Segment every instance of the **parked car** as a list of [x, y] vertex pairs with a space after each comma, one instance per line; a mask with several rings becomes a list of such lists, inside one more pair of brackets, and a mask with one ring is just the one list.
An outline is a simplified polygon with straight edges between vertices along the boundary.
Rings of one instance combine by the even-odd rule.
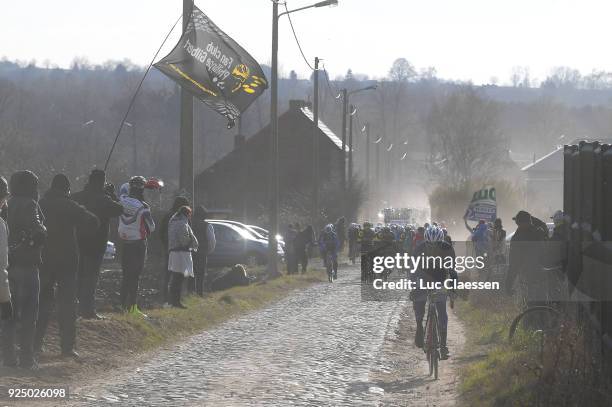
[[[212, 221], [231, 224], [244, 229], [249, 233], [253, 235], [255, 238], [267, 241], [268, 240], [269, 232], [265, 229], [257, 226], [251, 225], [247, 225], [243, 223], [237, 221], [227, 220], [212, 220]], [[283, 240], [281, 235], [277, 235], [277, 241], [280, 247], [280, 248], [284, 250], [285, 244]]]
[[[267, 240], [269, 237], [269, 232], [268, 230], [255, 225], [246, 225], [249, 229], [253, 230], [261, 235]], [[285, 246], [285, 242], [284, 239], [282, 235], [278, 234], [276, 237], [277, 241], [281, 246], [284, 250]]]
[[[240, 226], [224, 221], [211, 220], [209, 222], [214, 230], [216, 241], [216, 245], [215, 249], [208, 257], [208, 264], [213, 267], [219, 267], [232, 266], [238, 263], [242, 263], [249, 266], [262, 265], [266, 264], [268, 260], [268, 241], [260, 239]], [[282, 248], [279, 247], [278, 252], [279, 256], [283, 255]]]

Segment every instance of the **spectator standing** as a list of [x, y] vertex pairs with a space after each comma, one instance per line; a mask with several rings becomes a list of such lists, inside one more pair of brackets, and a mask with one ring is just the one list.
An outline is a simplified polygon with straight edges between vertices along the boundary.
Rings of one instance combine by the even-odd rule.
[[314, 245], [315, 241], [314, 228], [310, 225], [304, 229], [298, 232], [294, 242], [295, 253], [297, 266], [296, 267], [301, 265], [301, 272], [306, 274], [308, 263], [308, 248], [310, 245]]
[[104, 318], [97, 314], [95, 307], [95, 295], [100, 271], [109, 238], [110, 219], [120, 216], [123, 212], [123, 207], [116, 196], [113, 184], [106, 184], [106, 176], [104, 171], [95, 168], [90, 175], [88, 181], [83, 190], [72, 194], [71, 198], [96, 216], [99, 222], [97, 229], [93, 230], [86, 228], [82, 229], [77, 226], [77, 235], [79, 252], [78, 285], [79, 314], [82, 318], [99, 320]]
[[[9, 284], [15, 312], [20, 317], [4, 321], [2, 335], [3, 362], [5, 366], [18, 366], [28, 369], [36, 369], [37, 365], [33, 351], [33, 343], [39, 304], [39, 269], [41, 262], [41, 253], [46, 237], [46, 230], [44, 226], [44, 217], [38, 203], [38, 177], [30, 171], [18, 171], [11, 176], [10, 183], [11, 197], [8, 202], [7, 221], [9, 232]], [[18, 340], [20, 352], [18, 362], [15, 346]], [[17, 326], [19, 322], [19, 339], [17, 340]]]
[[6, 201], [9, 195], [8, 184], [4, 177], [0, 177], [0, 209], [2, 212], [2, 216], [0, 216], [0, 320], [4, 321], [13, 318], [13, 313], [10, 290], [7, 268], [8, 268], [8, 228], [4, 217], [6, 214]]
[[[192, 228], [199, 245], [197, 252], [192, 254], [194, 265], [194, 276], [192, 289], [198, 296], [203, 296], [205, 288], [205, 284], [208, 284], [207, 263], [207, 256], [214, 251], [216, 244], [216, 240], [213, 227], [206, 221], [208, 214], [204, 206], [200, 205], [195, 208], [192, 219]], [[190, 285], [187, 286], [189, 290]]]
[[296, 251], [295, 248], [295, 240], [297, 236], [297, 232], [293, 224], [289, 224], [287, 230], [285, 238], [285, 259], [287, 267], [287, 274], [292, 274], [297, 273]]
[[[37, 322], [34, 349], [37, 354], [41, 352], [46, 329], [50, 318], [56, 295], [58, 306], [58, 320], [61, 350], [63, 356], [79, 357], [74, 349], [76, 340], [76, 293], [77, 289], [78, 251], [76, 235], [77, 226], [83, 233], [93, 233], [100, 227], [97, 217], [82, 206], [69, 198], [70, 190], [70, 184], [68, 178], [62, 174], [58, 174], [52, 180], [51, 187], [41, 199], [39, 203], [44, 216], [47, 230], [47, 240], [42, 252], [42, 264], [40, 272], [40, 308]], [[57, 282], [57, 296], [54, 290]]]
[[122, 257], [121, 261], [122, 267], [121, 303], [124, 310], [130, 313], [146, 317], [139, 309], [137, 305], [137, 295], [140, 276], [144, 269], [147, 251], [147, 240], [149, 235], [155, 231], [155, 225], [149, 207], [144, 198], [145, 178], [140, 176], [133, 176], [128, 183], [128, 194], [120, 196], [120, 200], [123, 207], [123, 213], [120, 218], [118, 231], [122, 244]]
[[194, 271], [192, 253], [198, 250], [198, 241], [190, 225], [190, 221], [192, 210], [187, 206], [182, 206], [178, 210], [171, 218], [168, 227], [168, 241], [169, 257], [168, 268], [171, 273], [169, 294], [170, 300], [170, 305], [180, 308], [186, 308], [181, 302], [181, 294], [183, 282], [185, 277], [194, 277]]
[[169, 257], [168, 242], [168, 228], [170, 220], [182, 206], [190, 206], [189, 200], [183, 196], [177, 196], [174, 201], [171, 209], [165, 214], [160, 223], [159, 228], [159, 236], [162, 246], [163, 254], [165, 262], [163, 273], [162, 299], [164, 303], [169, 303], [168, 289], [171, 275], [168, 266]]

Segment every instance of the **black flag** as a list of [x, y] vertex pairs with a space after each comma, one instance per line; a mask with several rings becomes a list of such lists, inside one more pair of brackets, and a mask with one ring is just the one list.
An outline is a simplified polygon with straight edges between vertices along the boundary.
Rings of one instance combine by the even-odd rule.
[[191, 16], [185, 31], [177, 44], [169, 54], [154, 65], [158, 69], [217, 112], [229, 119], [228, 127], [232, 127], [235, 121], [268, 86], [267, 81], [259, 64], [237, 43], [214, 24], [201, 10], [194, 6]]

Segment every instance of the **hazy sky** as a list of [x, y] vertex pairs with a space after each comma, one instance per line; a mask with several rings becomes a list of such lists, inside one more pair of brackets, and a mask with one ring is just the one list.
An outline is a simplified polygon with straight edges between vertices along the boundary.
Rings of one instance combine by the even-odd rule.
[[[488, 82], [493, 76], [507, 83], [513, 66], [529, 66], [533, 77], [543, 79], [553, 66], [568, 65], [587, 73], [593, 69], [612, 70], [612, 54], [609, 50], [612, 28], [609, 21], [612, 10], [612, 2], [604, 0], [341, 0], [338, 7], [307, 10], [291, 15], [307, 58], [322, 57], [332, 77], [344, 74], [348, 69], [374, 77], [385, 76], [394, 58], [405, 57], [417, 67], [434, 66], [442, 78], [472, 80], [476, 83]], [[0, 56], [22, 60], [36, 59], [40, 66], [46, 60], [67, 67], [75, 56], [84, 57], [95, 63], [126, 58], [143, 65], [148, 63], [171, 26], [181, 13], [182, 0], [45, 0], [15, 1], [1, 0], [0, 5]], [[261, 63], [269, 63], [271, 36], [271, 0], [196, 0], [196, 5]], [[302, 78], [310, 74], [300, 56], [285, 16], [280, 23], [280, 61], [282, 73], [286, 74], [293, 68]], [[289, 9], [314, 3], [318, 0], [288, 0]], [[178, 30], [166, 45], [160, 57], [172, 47], [179, 34]]]

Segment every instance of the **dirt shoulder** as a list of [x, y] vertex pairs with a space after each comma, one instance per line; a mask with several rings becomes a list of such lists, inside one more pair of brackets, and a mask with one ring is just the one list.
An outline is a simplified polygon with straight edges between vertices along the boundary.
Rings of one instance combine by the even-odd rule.
[[188, 310], [158, 308], [146, 309], [147, 319], [114, 312], [104, 313], [107, 319], [99, 321], [78, 320], [78, 351], [81, 356], [78, 361], [60, 357], [57, 325], [55, 321], [50, 324], [44, 351], [40, 358], [40, 369], [34, 372], [0, 367], [1, 387], [59, 385], [64, 386], [74, 383], [82, 383], [132, 362], [148, 352], [237, 316], [262, 307], [286, 296], [293, 291], [325, 280], [324, 275], [321, 271], [312, 271], [304, 275], [283, 276], [277, 279], [255, 283], [249, 286], [232, 288], [228, 290], [208, 294], [203, 298], [192, 296], [185, 299]]
[[440, 362], [439, 379], [435, 380], [428, 375], [428, 364], [423, 351], [414, 346], [414, 337], [416, 329], [416, 324], [411, 302], [402, 303], [402, 310], [394, 330], [390, 329], [382, 349], [380, 369], [371, 375], [371, 380], [384, 391], [383, 404], [391, 406], [451, 406], [457, 403], [459, 391], [459, 377], [462, 361], [460, 356], [463, 352], [465, 341], [465, 332], [463, 326], [453, 311], [449, 307], [448, 344], [452, 356], [449, 360]]

